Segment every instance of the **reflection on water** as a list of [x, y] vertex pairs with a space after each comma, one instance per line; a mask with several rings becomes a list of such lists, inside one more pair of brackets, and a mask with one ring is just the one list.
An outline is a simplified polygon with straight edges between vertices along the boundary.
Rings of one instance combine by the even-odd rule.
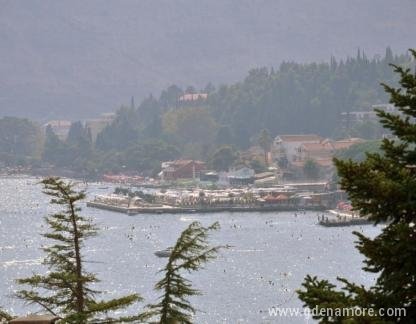
[[[307, 323], [304, 318], [270, 318], [267, 309], [272, 306], [291, 307], [302, 306], [294, 291], [299, 288], [304, 277], [307, 273], [334, 280], [338, 276], [349, 278], [364, 284], [372, 284], [373, 278], [361, 271], [361, 257], [353, 247], [355, 238], [350, 232], [357, 230], [372, 236], [378, 233], [379, 228], [373, 226], [337, 228], [325, 228], [316, 225], [317, 217], [316, 212], [300, 213], [229, 213], [181, 215], [142, 215], [130, 216], [101, 210], [87, 209], [84, 205], [83, 214], [93, 217], [101, 229], [100, 235], [88, 241], [84, 253], [89, 261], [87, 269], [96, 272], [102, 281], [97, 287], [105, 292], [108, 298], [137, 291], [145, 298], [145, 303], [154, 302], [158, 295], [153, 290], [153, 285], [160, 277], [157, 272], [164, 266], [166, 259], [155, 257], [154, 252], [173, 245], [180, 232], [191, 222], [197, 220], [207, 225], [219, 220], [222, 229], [211, 237], [212, 244], [231, 245], [229, 249], [220, 253], [218, 259], [207, 265], [205, 269], [190, 276], [196, 287], [203, 291], [203, 296], [194, 297], [193, 303], [199, 310], [195, 323]], [[23, 179], [0, 179], [0, 305], [19, 314], [26, 313], [28, 308], [10, 296], [17, 288], [13, 279], [27, 276], [37, 271], [44, 271], [41, 264], [42, 252], [39, 247], [48, 243], [40, 234], [46, 230], [42, 217], [54, 209], [46, 204], [48, 199], [42, 192], [37, 179], [27, 178]], [[99, 185], [89, 185], [87, 189], [89, 195], [103, 191]], [[129, 309], [129, 312], [139, 311], [143, 305], [135, 309]]]

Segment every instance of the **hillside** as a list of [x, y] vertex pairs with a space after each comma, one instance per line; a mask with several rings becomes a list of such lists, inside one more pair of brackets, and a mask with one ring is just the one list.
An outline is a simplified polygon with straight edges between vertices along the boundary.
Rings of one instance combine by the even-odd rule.
[[129, 102], [131, 95], [139, 101], [150, 92], [157, 93], [170, 84], [203, 86], [210, 81], [216, 84], [231, 82], [242, 78], [251, 67], [278, 66], [281, 61], [328, 61], [331, 55], [341, 58], [350, 55], [354, 56], [359, 47], [365, 50], [368, 56], [383, 54], [389, 44], [395, 52], [403, 52], [414, 44], [416, 2], [409, 0], [397, 2], [385, 0], [371, 1], [347, 0], [334, 1], [320, 0], [269, 0], [250, 1], [246, 0], [206, 1], [176, 0], [106, 1], [2, 0], [0, 14], [0, 117], [6, 115], [24, 116], [38, 119], [69, 118], [74, 119], [90, 117], [102, 112], [115, 110], [120, 104]]

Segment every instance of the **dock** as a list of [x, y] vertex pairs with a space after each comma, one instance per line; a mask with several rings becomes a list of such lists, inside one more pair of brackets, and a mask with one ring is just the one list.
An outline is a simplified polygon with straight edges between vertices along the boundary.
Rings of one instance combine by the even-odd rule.
[[366, 217], [361, 217], [356, 215], [352, 212], [348, 211], [328, 210], [328, 214], [329, 213], [335, 216], [335, 218], [322, 217], [318, 223], [323, 226], [328, 227], [341, 227], [345, 226], [366, 225], [371, 225], [375, 223]]
[[[268, 212], [299, 211], [301, 207], [292, 205], [273, 205], [271, 206], [267, 205], [237, 206], [204, 206], [182, 207], [164, 206], [152, 207], [148, 206], [144, 207], [129, 207], [112, 205], [99, 202], [89, 201], [91, 202], [87, 202], [87, 207], [95, 208], [117, 212], [129, 215], [148, 214], [183, 214], [206, 213], [233, 212]], [[318, 211], [322, 211], [325, 209], [320, 206], [311, 206], [302, 208], [300, 210]]]

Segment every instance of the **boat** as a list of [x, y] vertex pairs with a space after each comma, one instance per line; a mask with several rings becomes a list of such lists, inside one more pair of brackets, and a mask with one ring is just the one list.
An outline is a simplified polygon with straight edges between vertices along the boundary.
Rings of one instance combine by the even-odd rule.
[[174, 248], [170, 247], [164, 250], [161, 250], [154, 252], [155, 255], [161, 258], [166, 258], [170, 257], [171, 254], [173, 249]]
[[365, 225], [374, 225], [374, 222], [366, 218], [361, 218], [356, 217], [356, 218], [335, 219], [328, 219], [320, 220], [318, 224], [327, 227], [340, 227], [344, 226]]
[[318, 224], [327, 227], [351, 226], [358, 225], [367, 225], [374, 224], [374, 221], [370, 221], [367, 217], [363, 217], [365, 216], [360, 217], [355, 214], [351, 211], [333, 210], [328, 210], [329, 214], [336, 216], [335, 218], [330, 218], [322, 216], [323, 217], [318, 219]]

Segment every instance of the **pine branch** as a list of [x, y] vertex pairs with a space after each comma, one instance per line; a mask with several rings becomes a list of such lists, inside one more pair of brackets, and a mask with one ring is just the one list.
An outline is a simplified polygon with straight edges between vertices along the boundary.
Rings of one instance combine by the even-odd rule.
[[219, 229], [219, 224], [215, 223], [208, 227], [204, 227], [198, 222], [192, 222], [181, 234], [172, 250], [167, 264], [163, 270], [164, 276], [155, 286], [155, 289], [163, 291], [163, 295], [160, 298], [160, 302], [156, 304], [147, 305], [147, 309], [141, 316], [147, 321], [157, 318], [157, 322], [165, 324], [177, 322], [180, 323], [192, 323], [192, 317], [195, 312], [195, 310], [187, 299], [187, 297], [193, 296], [201, 294], [199, 290], [193, 289], [190, 281], [181, 275], [182, 271], [192, 272], [201, 269], [206, 262], [215, 258], [218, 251], [225, 246], [210, 247], [208, 243], [208, 237], [210, 232]]

